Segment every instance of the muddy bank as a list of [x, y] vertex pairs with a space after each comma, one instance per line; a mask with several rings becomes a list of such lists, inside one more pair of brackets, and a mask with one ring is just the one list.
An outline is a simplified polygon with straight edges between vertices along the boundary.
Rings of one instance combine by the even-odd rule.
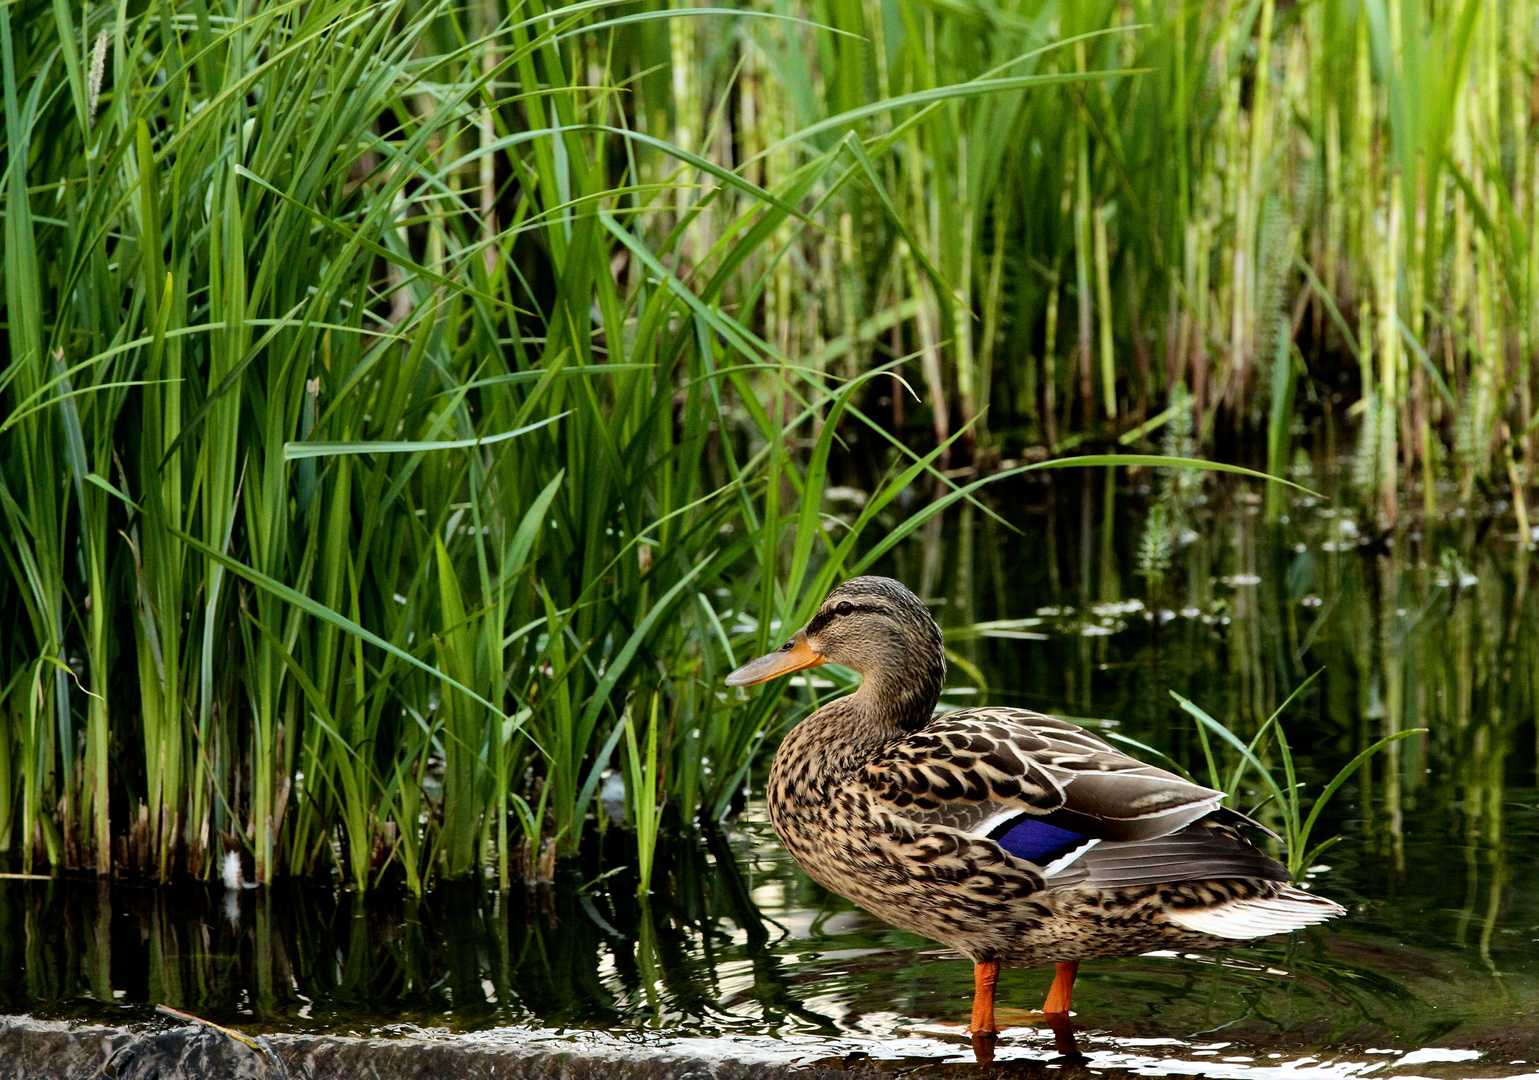
[[[817, 1060], [798, 1065], [709, 1059], [659, 1052], [585, 1051], [558, 1054], [550, 1050], [408, 1039], [379, 1039], [278, 1035], [266, 1037], [256, 1051], [220, 1033], [192, 1026], [154, 1032], [0, 1017], [0, 1080], [283, 1080], [338, 1080], [363, 1076], [375, 1080], [794, 1080], [892, 1080], [896, 1078], [951, 1080], [1036, 1080], [1047, 1077], [1065, 1080], [1091, 1076], [1089, 1069], [1047, 1061], [1010, 1061], [987, 1067], [923, 1059], [871, 1060], [863, 1055]], [[1131, 1077], [1134, 1073], [1102, 1067], [1093, 1073], [1104, 1080]]]

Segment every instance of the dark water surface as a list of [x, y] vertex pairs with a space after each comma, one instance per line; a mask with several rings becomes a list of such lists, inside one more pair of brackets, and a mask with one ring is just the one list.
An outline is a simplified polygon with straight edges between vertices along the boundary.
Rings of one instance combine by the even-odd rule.
[[[1536, 609], [1526, 584], [1532, 557], [1520, 547], [1506, 506], [1381, 533], [1347, 500], [1284, 499], [1268, 525], [1263, 493], [1209, 481], [1204, 498], [1150, 474], [1120, 476], [1112, 492], [1100, 471], [996, 490], [990, 503], [1019, 533], [975, 508], [957, 510], [899, 551], [888, 569], [934, 601], [955, 656], [944, 704], [1017, 703], [1067, 716], [1157, 749], [1206, 776], [1192, 725], [1167, 692], [1180, 691], [1247, 738], [1311, 671], [1325, 671], [1284, 716], [1308, 799], [1368, 741], [1411, 726], [1431, 729], [1372, 762], [1324, 813], [1315, 840], [1342, 835], [1311, 872], [1310, 886], [1348, 905], [1346, 919], [1222, 957], [1157, 954], [1085, 964], [1074, 999], [1081, 1046], [1095, 1068], [1260, 1077], [1539, 1077], [1539, 794], [1535, 781]], [[801, 878], [778, 847], [759, 803], [722, 832], [675, 834], [665, 842], [650, 902], [638, 903], [617, 835], [559, 888], [503, 894], [468, 884], [441, 888], [423, 901], [294, 885], [228, 893], [218, 886], [155, 890], [119, 883], [0, 880], [0, 1013], [121, 1024], [154, 1024], [157, 1002], [252, 1032], [301, 1031], [556, 1045], [648, 1045], [763, 1059], [809, 1061], [851, 1051], [934, 1061], [971, 1056], [960, 1034], [970, 1004], [971, 966], [930, 942], [887, 928]], [[1052, 1057], [1052, 1042], [1036, 1015], [1052, 973], [1010, 970], [1001, 981], [1002, 1059]]]

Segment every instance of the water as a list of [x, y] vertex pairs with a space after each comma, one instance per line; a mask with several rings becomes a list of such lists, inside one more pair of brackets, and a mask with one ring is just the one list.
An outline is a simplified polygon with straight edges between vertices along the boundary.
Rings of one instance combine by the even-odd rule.
[[[992, 504], [1019, 534], [975, 508], [961, 509], [898, 552], [889, 570], [932, 598], [947, 627], [994, 625], [953, 635], [949, 705], [1013, 702], [1077, 718], [1199, 766], [1203, 753], [1167, 690], [1178, 690], [1247, 735], [1315, 668], [1324, 674], [1284, 716], [1311, 794], [1367, 741], [1413, 725], [1432, 729], [1372, 763], [1323, 816], [1317, 837], [1342, 835], [1311, 873], [1311, 886], [1349, 906], [1349, 916], [1323, 928], [1220, 957], [1159, 954], [1085, 964], [1074, 995], [1080, 1046], [1095, 1068], [1215, 1076], [1539, 1076], [1539, 791], [1535, 787], [1535, 603], [1505, 507], [1380, 537], [1347, 503], [1289, 499], [1276, 526], [1245, 487], [1221, 485], [1180, 509], [1163, 569], [1144, 525], [1162, 490], [1159, 477], [1134, 475], [1109, 494], [1102, 472], [998, 490]], [[0, 879], [0, 1013], [149, 1026], [158, 1002], [246, 1030], [376, 1034], [599, 1049], [658, 1047], [801, 1063], [856, 1052], [911, 1061], [965, 1061], [971, 966], [930, 942], [887, 928], [801, 878], [778, 847], [757, 801], [723, 833], [676, 833], [664, 844], [651, 900], [640, 905], [613, 832], [558, 889], [505, 894], [466, 884], [440, 889], [422, 902], [289, 884], [269, 891]], [[1052, 1059], [1052, 1042], [1036, 1016], [1052, 973], [1008, 970], [1001, 981], [1002, 1062]]]

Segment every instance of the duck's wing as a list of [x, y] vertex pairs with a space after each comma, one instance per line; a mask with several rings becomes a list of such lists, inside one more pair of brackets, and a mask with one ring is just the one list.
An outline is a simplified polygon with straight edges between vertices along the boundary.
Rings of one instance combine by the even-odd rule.
[[864, 770], [863, 780], [879, 798], [912, 817], [936, 813], [954, 826], [977, 825], [1006, 810], [1023, 811], [1095, 839], [1128, 841], [1168, 835], [1217, 808], [1224, 795], [1131, 757], [1075, 724], [1019, 708], [977, 708], [941, 714], [920, 730], [890, 742]]
[[1219, 805], [1225, 795], [1135, 759], [1077, 725], [1023, 709], [981, 708], [941, 714], [923, 728], [890, 743], [864, 770], [863, 781], [877, 799], [903, 817], [994, 840], [1005, 851], [1040, 868], [1053, 885], [1083, 881], [1107, 887], [1219, 877], [1285, 878], [1282, 867], [1241, 837], [1237, 826], [1254, 822]]
[[[1052, 878], [1054, 885], [1082, 882], [1095, 887], [1107, 888], [1216, 879], [1243, 878], [1286, 882], [1291, 876], [1285, 867], [1249, 842], [1240, 831], [1242, 825], [1255, 825], [1248, 817], [1222, 807], [1168, 835], [1127, 842], [1112, 842], [1089, 845], [1080, 852], [1078, 858], [1064, 862]], [[1001, 846], [1008, 850], [1008, 837]]]

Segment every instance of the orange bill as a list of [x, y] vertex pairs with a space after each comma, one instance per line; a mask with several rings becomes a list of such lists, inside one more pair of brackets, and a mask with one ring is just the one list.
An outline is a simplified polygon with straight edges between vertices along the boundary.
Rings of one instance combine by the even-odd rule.
[[724, 681], [731, 686], [744, 686], [756, 684], [792, 672], [824, 664], [826, 659], [809, 645], [804, 631], [798, 631], [794, 638], [783, 648], [754, 660], [734, 671]]

